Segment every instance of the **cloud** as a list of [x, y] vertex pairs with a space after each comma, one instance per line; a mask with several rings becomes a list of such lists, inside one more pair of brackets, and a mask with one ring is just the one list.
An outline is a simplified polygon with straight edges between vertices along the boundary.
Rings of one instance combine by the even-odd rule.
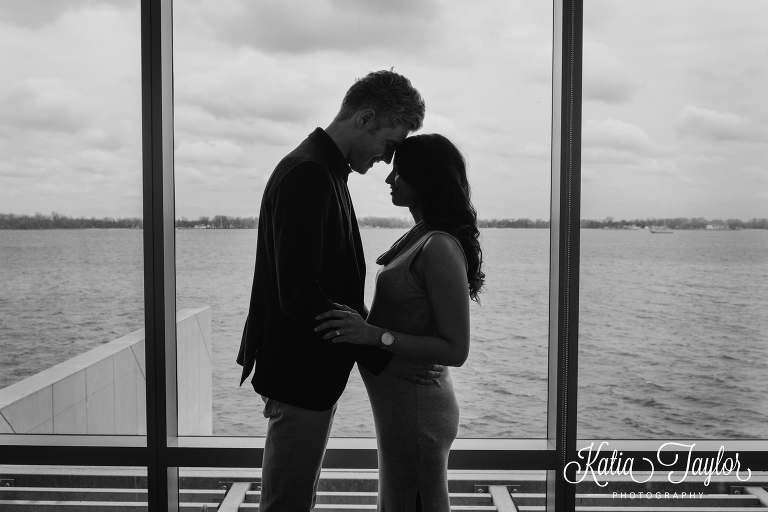
[[98, 119], [82, 130], [82, 139], [85, 146], [94, 149], [98, 149], [106, 151], [113, 151], [118, 150], [127, 146], [135, 147], [139, 147], [139, 141], [140, 127], [135, 124], [132, 120], [122, 118], [116, 119], [112, 113], [102, 113]]
[[763, 167], [755, 166], [747, 166], [739, 170], [740, 173], [747, 177], [749, 177], [759, 181], [768, 182], [768, 169]]
[[582, 142], [585, 150], [598, 149], [608, 153], [630, 157], [640, 156], [642, 157], [658, 155], [664, 153], [664, 148], [654, 142], [643, 129], [633, 124], [613, 119], [585, 121], [582, 130]]
[[513, 144], [506, 147], [500, 146], [497, 139], [493, 139], [490, 144], [485, 145], [484, 150], [503, 159], [512, 158], [517, 158], [549, 161], [551, 158], [551, 146], [530, 142], [523, 144]]
[[653, 141], [643, 129], [630, 123], [613, 119], [605, 120], [587, 120], [584, 124], [582, 130], [582, 163], [588, 167], [606, 169], [617, 166], [644, 173], [659, 174], [666, 174], [677, 178], [685, 182], [692, 182], [690, 178], [681, 173], [677, 165], [671, 158], [671, 148], [663, 146]]
[[198, 106], [190, 105], [181, 105], [176, 107], [174, 114], [175, 130], [175, 135], [177, 142], [184, 140], [198, 140], [225, 139], [239, 143], [259, 143], [271, 146], [284, 146], [296, 143], [296, 135], [286, 123], [256, 119], [218, 118], [206, 110]]
[[594, 168], [586, 166], [582, 166], [581, 173], [582, 182], [589, 182], [593, 181], [598, 180], [600, 176], [598, 172]]
[[132, 0], [45, 0], [38, 1], [22, 0], [1, 0], [0, 5], [0, 23], [5, 23], [32, 29], [37, 29], [55, 22], [66, 13], [91, 7], [103, 7], [108, 6], [134, 9], [136, 2]]
[[110, 181], [116, 180], [122, 175], [131, 175], [135, 178], [139, 172], [136, 168], [131, 172], [132, 164], [136, 163], [132, 159], [113, 151], [91, 148], [86, 148], [68, 157], [65, 167], [87, 173], [91, 176], [91, 179], [102, 179], [108, 175]]
[[177, 79], [177, 105], [193, 105], [205, 110], [217, 119], [262, 119], [281, 122], [300, 123], [313, 116], [318, 109], [318, 102], [302, 101], [324, 92], [316, 83], [312, 83], [308, 76], [286, 69], [273, 73], [269, 71], [280, 65], [274, 60], [247, 50], [226, 60], [213, 68], [188, 73]]
[[81, 93], [67, 88], [61, 80], [29, 78], [25, 80], [13, 83], [0, 93], [0, 123], [10, 128], [26, 130], [70, 132], [77, 131], [85, 127], [87, 123], [82, 113], [83, 107], [86, 101]]
[[126, 147], [135, 148], [140, 145], [140, 127], [137, 113], [124, 111], [125, 105], [116, 104], [112, 105], [83, 91], [74, 89], [59, 79], [30, 78], [15, 82], [0, 90], [0, 133], [3, 139], [3, 145], [16, 163], [27, 160], [31, 162], [41, 156], [52, 155], [61, 158], [85, 149], [108, 151], [119, 151]]
[[551, 157], [551, 147], [547, 145], [538, 144], [534, 143], [526, 143], [521, 149], [518, 153], [520, 156], [538, 159], [542, 159], [549, 160]]
[[612, 0], [591, 0], [584, 5], [584, 13], [583, 20], [585, 32], [593, 32], [600, 33], [613, 28], [616, 26], [616, 22], [622, 11], [626, 10], [627, 6], [619, 4]]
[[[760, 91], [768, 78], [768, 65], [759, 63], [759, 57], [753, 65], [746, 63], [734, 67], [720, 66], [713, 66], [712, 59], [690, 64], [687, 73], [695, 82], [708, 84], [708, 88], [720, 91], [731, 91], [735, 89], [749, 93]], [[720, 58], [725, 62], [732, 54], [726, 54]], [[764, 57], [768, 62], [768, 54]]]
[[583, 81], [583, 98], [587, 101], [597, 101], [609, 104], [616, 104], [627, 103], [631, 101], [633, 94], [633, 86], [630, 81], [622, 77], [601, 72], [588, 72], [585, 68], [585, 75]]
[[[189, 183], [202, 184], [206, 184], [206, 175], [198, 168], [186, 166], [178, 166], [175, 170], [175, 177], [177, 181], [179, 181], [177, 188], [188, 185]], [[178, 189], [177, 191], [177, 197], [179, 194]]]
[[634, 81], [629, 78], [628, 73], [622, 61], [617, 56], [614, 50], [606, 45], [594, 42], [585, 41], [584, 48], [582, 88], [584, 100], [601, 102], [609, 104], [619, 104], [631, 102], [636, 86]]
[[53, 169], [61, 167], [61, 161], [56, 158], [48, 158], [42, 157], [21, 159], [12, 157], [0, 160], [0, 176], [7, 178], [12, 178], [24, 180], [39, 181], [43, 178]]
[[675, 125], [676, 132], [683, 138], [688, 137], [712, 141], [765, 141], [765, 130], [755, 126], [748, 120], [729, 112], [724, 112], [706, 109], [688, 105], [678, 114]]
[[350, 0], [317, 0], [305, 3], [299, 8], [292, 2], [244, 2], [240, 3], [207, 0], [200, 3], [200, 19], [211, 25], [220, 39], [234, 45], [246, 45], [262, 51], [295, 54], [314, 53], [325, 50], [341, 51], [345, 52], [368, 48], [397, 48], [417, 51], [429, 44], [437, 24], [438, 9], [434, 1], [418, 1], [401, 0], [382, 2], [362, 2]]
[[213, 141], [203, 141], [191, 142], [181, 141], [175, 151], [175, 159], [181, 163], [194, 163], [218, 166], [234, 167], [241, 166], [245, 160], [245, 153], [239, 145], [227, 140], [215, 140]]
[[413, 0], [389, 0], [386, 2], [362, 2], [358, 0], [331, 0], [330, 4], [338, 11], [345, 12], [355, 12], [359, 14], [371, 17], [381, 16], [388, 17], [415, 17], [425, 19], [433, 18], [434, 14], [439, 8], [437, 4], [434, 0], [426, 0], [418, 2], [413, 2]]

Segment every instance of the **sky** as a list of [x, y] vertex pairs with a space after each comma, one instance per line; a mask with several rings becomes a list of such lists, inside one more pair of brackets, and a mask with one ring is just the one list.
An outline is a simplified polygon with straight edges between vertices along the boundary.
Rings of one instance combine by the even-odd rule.
[[[352, 0], [254, 1], [246, 0], [182, 0], [174, 8], [175, 156], [177, 218], [206, 215], [257, 216], [264, 185], [276, 163], [317, 127], [328, 126], [348, 86], [371, 70], [392, 69], [409, 77], [426, 99], [427, 112], [422, 133], [443, 133], [464, 152], [479, 218], [549, 218], [552, 37], [552, 5], [543, 0], [390, 0], [383, 2]], [[768, 60], [768, 2], [760, 0], [713, 1], [709, 0], [585, 0], [583, 106], [582, 217], [623, 219], [672, 217], [741, 218], [768, 217]], [[141, 216], [141, 104], [139, 0], [0, 0], [0, 213], [57, 213], [73, 216], [120, 217]], [[390, 166], [379, 162], [364, 177], [353, 173], [349, 181], [357, 216], [408, 217], [408, 212], [391, 204], [385, 179]]]

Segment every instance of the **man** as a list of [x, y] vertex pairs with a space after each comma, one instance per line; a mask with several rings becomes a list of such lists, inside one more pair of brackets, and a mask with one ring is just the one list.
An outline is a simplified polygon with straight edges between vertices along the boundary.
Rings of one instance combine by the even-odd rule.
[[424, 100], [407, 78], [391, 71], [378, 71], [361, 78], [347, 91], [338, 114], [325, 130], [318, 128], [278, 164], [266, 185], [260, 211], [255, 272], [250, 307], [237, 362], [243, 366], [241, 385], [254, 367], [253, 386], [265, 402], [264, 415], [269, 419], [262, 471], [261, 512], [305, 511], [314, 507], [316, 488], [336, 406], [355, 362], [377, 375], [391, 362], [390, 370], [426, 386], [443, 371], [441, 366], [412, 364], [377, 347], [333, 343], [314, 332], [315, 316], [340, 304], [349, 305], [365, 317], [368, 311], [364, 303], [365, 264], [362, 244], [347, 184], [350, 169], [363, 175], [378, 161], [390, 163], [396, 146], [422, 125], [425, 109]]

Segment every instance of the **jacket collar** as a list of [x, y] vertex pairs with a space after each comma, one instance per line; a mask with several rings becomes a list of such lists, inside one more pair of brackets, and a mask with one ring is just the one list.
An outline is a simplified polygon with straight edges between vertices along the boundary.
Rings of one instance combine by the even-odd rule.
[[332, 172], [340, 177], [346, 182], [351, 171], [349, 166], [339, 148], [333, 140], [323, 129], [318, 127], [313, 132], [309, 134], [308, 138], [318, 146], [329, 161]]

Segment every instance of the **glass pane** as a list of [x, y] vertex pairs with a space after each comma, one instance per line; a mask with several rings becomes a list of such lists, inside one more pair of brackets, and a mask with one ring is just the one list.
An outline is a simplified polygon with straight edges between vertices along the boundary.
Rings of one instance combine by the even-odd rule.
[[140, 51], [139, 2], [90, 2], [73, 5], [38, 0], [24, 3], [4, 3], [0, 10], [0, 58], [4, 64], [0, 87], [0, 340], [0, 433], [138, 434], [144, 432], [143, 292]]
[[579, 437], [586, 438], [764, 438], [768, 412], [768, 381], [765, 377], [768, 350], [768, 222], [766, 216], [768, 147], [765, 143], [768, 101], [761, 84], [768, 78], [765, 61], [768, 3], [757, 1], [612, 2], [591, 0], [585, 3], [582, 239], [580, 307]]
[[[257, 236], [253, 229], [197, 229], [193, 228], [253, 228], [266, 181], [277, 163], [317, 126], [326, 127], [337, 113], [342, 97], [354, 80], [372, 70], [393, 68], [409, 78], [426, 99], [427, 113], [422, 133], [440, 132], [456, 143], [468, 159], [474, 202], [481, 220], [487, 287], [480, 306], [472, 305], [472, 349], [464, 367], [451, 369], [462, 416], [459, 435], [463, 437], [545, 437], [546, 423], [552, 23], [552, 5], [521, 0], [472, 3], [445, 1], [377, 5], [353, 2], [231, 2], [226, 6], [184, 2], [175, 6], [175, 77], [177, 252], [177, 308], [211, 307], [212, 433], [223, 435], [265, 435], [266, 423], [261, 417], [262, 403], [248, 383], [239, 388], [240, 367], [235, 363], [250, 298]], [[349, 181], [367, 261], [366, 299], [370, 305], [377, 266], [374, 261], [412, 224], [407, 210], [393, 207], [384, 180], [391, 167], [379, 162], [365, 177], [353, 173]], [[353, 370], [334, 420], [334, 436], [374, 436], [373, 423], [367, 396], [357, 370]]]

